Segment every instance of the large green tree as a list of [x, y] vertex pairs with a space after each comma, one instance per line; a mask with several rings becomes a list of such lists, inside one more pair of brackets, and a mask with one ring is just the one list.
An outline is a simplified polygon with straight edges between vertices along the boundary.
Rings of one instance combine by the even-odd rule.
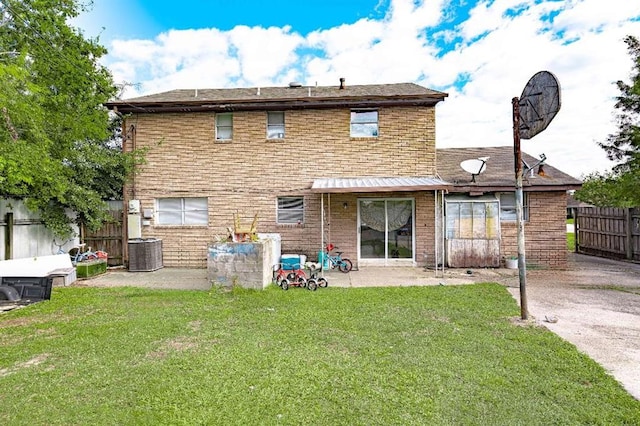
[[640, 151], [640, 42], [634, 36], [627, 36], [624, 41], [627, 45], [629, 53], [633, 61], [633, 68], [630, 85], [621, 80], [616, 83], [620, 92], [616, 103], [618, 131], [608, 136], [607, 140], [598, 144], [606, 151], [609, 159], [618, 163], [610, 172], [602, 173], [593, 173], [585, 178], [583, 188], [576, 193], [576, 198], [600, 206], [606, 206], [627, 207], [640, 206]]
[[84, 11], [85, 6], [77, 0], [0, 0], [0, 197], [22, 199], [30, 209], [39, 212], [47, 227], [60, 236], [70, 236], [72, 220], [81, 221], [94, 230], [107, 218], [105, 199], [116, 196], [125, 178], [137, 160], [135, 154], [123, 154], [119, 148], [113, 121], [103, 104], [114, 97], [117, 91], [110, 73], [98, 60], [107, 52], [97, 39], [86, 39], [80, 30], [69, 25], [69, 21]]

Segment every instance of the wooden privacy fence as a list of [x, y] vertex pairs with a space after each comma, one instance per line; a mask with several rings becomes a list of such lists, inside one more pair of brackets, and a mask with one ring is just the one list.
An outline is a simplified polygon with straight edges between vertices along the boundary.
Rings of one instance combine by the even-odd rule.
[[89, 232], [85, 229], [81, 229], [81, 239], [94, 250], [101, 250], [108, 253], [108, 266], [115, 266], [123, 264], [123, 239], [122, 210], [110, 210], [111, 220], [104, 223], [102, 227], [96, 232]]
[[625, 259], [640, 262], [640, 208], [581, 207], [576, 210], [576, 251], [580, 253], [615, 259]]

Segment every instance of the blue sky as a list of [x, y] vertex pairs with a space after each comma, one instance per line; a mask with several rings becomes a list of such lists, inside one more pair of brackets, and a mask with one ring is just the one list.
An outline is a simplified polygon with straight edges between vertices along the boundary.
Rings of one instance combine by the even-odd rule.
[[73, 22], [89, 37], [97, 37], [110, 52], [103, 60], [118, 83], [128, 83], [124, 98], [182, 88], [248, 87], [282, 85], [294, 80], [306, 85], [334, 85], [343, 76], [349, 84], [412, 82], [450, 94], [437, 108], [437, 147], [512, 145], [511, 98], [519, 96], [530, 76], [541, 70], [551, 71], [559, 79], [562, 90], [562, 108], [547, 130], [524, 144], [522, 149], [534, 156], [546, 153], [548, 163], [576, 177], [598, 170], [602, 171], [612, 166], [596, 143], [614, 131], [615, 80], [628, 79], [632, 66], [623, 38], [629, 34], [640, 37], [640, 6], [637, 1], [623, 0], [264, 0], [207, 1], [93, 0], [93, 9]]

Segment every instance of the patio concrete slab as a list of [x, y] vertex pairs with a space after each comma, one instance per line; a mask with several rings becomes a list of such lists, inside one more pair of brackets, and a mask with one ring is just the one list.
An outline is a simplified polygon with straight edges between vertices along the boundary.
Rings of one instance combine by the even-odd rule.
[[208, 280], [206, 269], [166, 268], [162, 268], [155, 271], [147, 272], [130, 272], [125, 269], [110, 269], [104, 274], [83, 280], [78, 280], [75, 284], [79, 286], [112, 287], [123, 286], [129, 286], [162, 289], [195, 290], [208, 290], [212, 287]]
[[[517, 276], [517, 270], [501, 269], [448, 269], [436, 271], [422, 268], [402, 267], [368, 267], [358, 270], [354, 270], [346, 274], [335, 270], [326, 271], [324, 275], [328, 282], [330, 287], [372, 287], [395, 286], [462, 285], [483, 282], [495, 282]], [[77, 281], [76, 285], [81, 286], [112, 287], [117, 286], [132, 286], [148, 288], [196, 290], [209, 290], [212, 284], [208, 282], [206, 269], [163, 268], [150, 272], [130, 272], [125, 269], [110, 269], [104, 274], [87, 279]]]

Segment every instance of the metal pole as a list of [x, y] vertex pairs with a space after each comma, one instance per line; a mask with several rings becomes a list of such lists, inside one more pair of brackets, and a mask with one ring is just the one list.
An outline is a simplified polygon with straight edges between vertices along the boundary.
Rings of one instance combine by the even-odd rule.
[[321, 263], [321, 277], [324, 277], [324, 250], [324, 193], [321, 193], [321, 242], [320, 253], [322, 253], [322, 255], [318, 257]]
[[517, 96], [512, 99], [513, 113], [513, 127], [514, 153], [516, 184], [515, 200], [516, 202], [516, 216], [518, 232], [517, 236], [519, 277], [520, 291], [521, 319], [525, 320], [528, 319], [528, 313], [526, 291], [526, 272], [525, 249], [525, 241], [523, 211], [523, 196], [522, 181], [523, 177], [522, 164], [522, 159], [520, 143], [519, 124], [519, 100]]

